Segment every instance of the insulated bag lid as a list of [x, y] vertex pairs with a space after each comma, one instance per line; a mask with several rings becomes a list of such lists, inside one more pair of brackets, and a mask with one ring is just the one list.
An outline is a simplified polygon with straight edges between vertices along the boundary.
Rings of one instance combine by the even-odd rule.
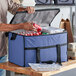
[[36, 13], [30, 14], [29, 14], [26, 12], [25, 11], [17, 12], [13, 18], [10, 23], [13, 24], [21, 23], [29, 21], [27, 22], [33, 22], [41, 26], [41, 27], [44, 26], [49, 26], [53, 20], [55, 16], [59, 13], [60, 10], [58, 9], [39, 9], [34, 12]]

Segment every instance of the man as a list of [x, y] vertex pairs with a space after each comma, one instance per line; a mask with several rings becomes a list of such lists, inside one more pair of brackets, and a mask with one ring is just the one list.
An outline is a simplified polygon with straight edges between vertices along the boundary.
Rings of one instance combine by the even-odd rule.
[[[15, 14], [17, 10], [20, 11], [26, 11], [31, 14], [32, 13], [34, 13], [34, 8], [30, 7], [25, 8], [27, 9], [21, 8], [20, 9], [20, 5], [16, 3], [15, 3], [11, 0], [0, 0], [0, 63], [5, 62], [7, 58], [6, 59], [7, 49], [7, 42], [5, 34], [5, 32], [10, 31], [17, 30], [18, 29], [31, 30], [35, 30], [35, 28], [33, 27], [31, 22], [22, 23], [18, 24], [7, 24], [7, 17], [6, 19], [7, 15], [7, 11], [9, 11], [13, 14]], [[0, 76], [5, 76], [5, 74], [4, 70], [0, 70]]]

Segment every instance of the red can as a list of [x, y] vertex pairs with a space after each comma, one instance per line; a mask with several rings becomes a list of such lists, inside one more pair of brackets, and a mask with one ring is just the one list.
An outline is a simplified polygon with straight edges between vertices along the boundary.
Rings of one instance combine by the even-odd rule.
[[27, 34], [24, 35], [27, 36]]
[[39, 35], [41, 35], [41, 32], [39, 32]]
[[42, 30], [42, 28], [38, 25], [34, 23], [33, 26], [36, 27], [36, 28], [38, 32]]
[[33, 36], [33, 33], [31, 33], [30, 36]]
[[35, 37], [37, 35], [35, 31], [33, 34]]

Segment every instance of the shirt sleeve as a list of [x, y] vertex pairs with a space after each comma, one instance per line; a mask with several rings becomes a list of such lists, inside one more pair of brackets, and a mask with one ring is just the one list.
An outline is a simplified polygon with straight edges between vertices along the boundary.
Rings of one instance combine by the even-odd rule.
[[21, 5], [16, 3], [17, 2], [13, 2], [13, 0], [8, 0], [8, 11], [13, 14], [15, 14], [18, 8], [22, 6]]

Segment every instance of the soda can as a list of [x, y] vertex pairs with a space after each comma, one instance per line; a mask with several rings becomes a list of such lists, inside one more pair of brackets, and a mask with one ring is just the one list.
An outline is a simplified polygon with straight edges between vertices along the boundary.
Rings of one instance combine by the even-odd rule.
[[39, 35], [41, 35], [41, 32], [39, 32]]
[[36, 27], [36, 28], [38, 32], [42, 30], [42, 28], [38, 25], [34, 23], [33, 26]]

